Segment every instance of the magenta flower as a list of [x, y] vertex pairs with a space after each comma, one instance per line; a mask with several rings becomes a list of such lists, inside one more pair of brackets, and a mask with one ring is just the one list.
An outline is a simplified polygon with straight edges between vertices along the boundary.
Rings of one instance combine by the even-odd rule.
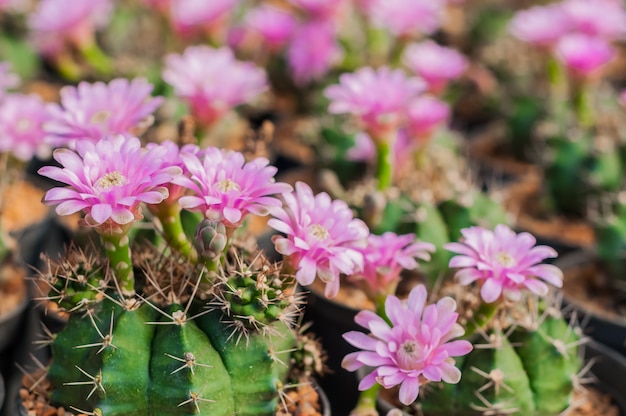
[[387, 67], [382, 67], [376, 70], [369, 67], [363, 67], [352, 73], [342, 74], [339, 79], [339, 84], [326, 87], [325, 96], [330, 99], [329, 112], [336, 114], [349, 113], [359, 117], [369, 135], [375, 140], [381, 140], [397, 130], [404, 120], [407, 104], [425, 89], [425, 84], [419, 79], [413, 77], [409, 78], [400, 70], [393, 70]]
[[68, 7], [66, 0], [42, 0], [38, 5], [36, 10], [28, 16], [28, 22], [35, 45], [45, 55], [54, 55], [69, 46], [74, 46], [82, 49], [94, 43], [94, 35], [95, 31], [107, 25], [113, 8], [112, 0], [79, 0], [73, 1], [71, 7]]
[[78, 141], [86, 141], [96, 142], [108, 135], [115, 134], [137, 134], [152, 123], [153, 119], [151, 115], [162, 102], [162, 97], [150, 97], [153, 86], [141, 77], [130, 81], [121, 78], [112, 80], [109, 84], [98, 82], [91, 84], [82, 81], [77, 87], [69, 86], [61, 88], [61, 105], [54, 104], [51, 110], [53, 119], [44, 126], [47, 133], [46, 141], [55, 146], [69, 146], [73, 148]]
[[20, 80], [19, 76], [12, 72], [9, 63], [5, 62], [0, 62], [0, 102], [8, 89], [16, 88], [20, 84]]
[[223, 221], [227, 227], [237, 227], [243, 220], [248, 213], [263, 216], [268, 215], [270, 209], [281, 205], [281, 201], [273, 195], [292, 191], [292, 186], [284, 183], [275, 182], [274, 176], [278, 170], [274, 167], [269, 165], [269, 161], [264, 158], [257, 158], [246, 163], [242, 153], [210, 147], [201, 154], [185, 153], [181, 152], [180, 155], [190, 176], [180, 176], [173, 182], [191, 190], [194, 194], [181, 197], [178, 201], [182, 208], [202, 212], [208, 219]]
[[576, 32], [611, 40], [624, 39], [626, 35], [626, 10], [623, 3], [611, 0], [566, 0], [560, 4], [570, 23], [571, 29]]
[[166, 57], [166, 65], [163, 71], [163, 79], [174, 87], [175, 93], [189, 103], [193, 115], [201, 123], [209, 126], [218, 120], [226, 113], [236, 106], [250, 101], [268, 88], [267, 79], [265, 71], [251, 63], [236, 60], [232, 51], [226, 47], [216, 49], [206, 46], [191, 46], [186, 49], [182, 55], [171, 54]]
[[25, 161], [30, 160], [34, 155], [44, 159], [49, 156], [51, 148], [43, 141], [44, 133], [41, 126], [50, 118], [49, 107], [38, 95], [9, 94], [0, 103], [0, 152], [9, 152], [19, 159]]
[[412, 138], [420, 142], [429, 138], [433, 131], [441, 125], [447, 122], [450, 116], [450, 108], [447, 103], [432, 96], [426, 95], [421, 95], [413, 100], [409, 105], [407, 109], [407, 132]]
[[590, 75], [604, 66], [615, 56], [615, 51], [608, 42], [601, 38], [596, 37], [579, 33], [575, 33], [564, 36], [560, 39], [555, 48], [555, 53], [558, 59], [571, 71], [578, 76], [585, 77]]
[[439, 28], [444, 14], [446, 2], [445, 0], [372, 0], [367, 10], [370, 18], [375, 26], [386, 29], [396, 36], [409, 36], [417, 34], [431, 34]]
[[418, 267], [418, 260], [429, 261], [430, 253], [435, 250], [435, 246], [429, 243], [417, 241], [414, 234], [398, 235], [392, 232], [386, 232], [381, 235], [369, 234], [367, 241], [367, 246], [361, 249], [364, 260], [363, 270], [354, 274], [349, 278], [356, 280], [364, 279], [368, 286], [368, 292], [374, 295], [385, 295], [391, 290], [395, 291], [396, 284], [400, 277], [400, 273], [404, 270], [412, 270]]
[[464, 239], [461, 243], [450, 243], [444, 246], [447, 250], [460, 254], [451, 259], [449, 266], [460, 268], [455, 275], [461, 285], [468, 285], [475, 281], [482, 281], [481, 296], [484, 301], [490, 303], [495, 301], [503, 295], [509, 299], [516, 300], [520, 299], [522, 290], [528, 290], [540, 296], [545, 296], [548, 291], [548, 287], [543, 281], [558, 287], [562, 286], [563, 275], [560, 269], [552, 265], [540, 263], [547, 258], [556, 257], [556, 251], [549, 247], [543, 245], [535, 246], [536, 240], [531, 234], [524, 232], [517, 234], [505, 225], [499, 224], [493, 231], [477, 226], [461, 230]]
[[427, 40], [422, 42], [409, 45], [406, 49], [403, 56], [403, 61], [407, 68], [414, 73], [422, 78], [427, 82], [429, 90], [435, 93], [439, 93], [443, 91], [448, 82], [461, 76], [468, 66], [467, 59], [460, 53], [453, 49], [442, 46], [431, 40]]
[[252, 10], [246, 16], [245, 21], [246, 27], [259, 34], [266, 45], [275, 52], [286, 44], [292, 36], [297, 26], [297, 20], [289, 11], [266, 4], [264, 4]]
[[275, 249], [286, 257], [296, 270], [296, 280], [303, 285], [310, 285], [317, 276], [326, 284], [325, 295], [330, 298], [338, 293], [341, 273], [351, 275], [363, 267], [363, 257], [358, 248], [365, 245], [369, 230], [363, 221], [353, 218], [353, 212], [343, 200], [333, 200], [324, 192], [314, 195], [310, 187], [305, 183], [297, 182], [295, 192], [282, 195], [285, 201], [284, 208], [276, 208], [271, 211], [274, 218], [269, 220], [268, 225], [286, 236], [274, 236]]
[[347, 355], [342, 362], [342, 367], [349, 371], [355, 371], [364, 366], [376, 368], [359, 383], [359, 390], [366, 390], [377, 382], [385, 388], [391, 388], [400, 384], [399, 401], [408, 406], [418, 398], [420, 386], [429, 381], [443, 381], [454, 384], [460, 382], [461, 372], [455, 365], [453, 357], [467, 355], [472, 349], [471, 342], [464, 340], [451, 340], [464, 334], [464, 330], [457, 322], [456, 302], [451, 297], [444, 297], [435, 304], [426, 306], [427, 294], [424, 285], [419, 285], [412, 289], [407, 300], [403, 302], [393, 295], [387, 296], [385, 304], [385, 312], [391, 324], [373, 312], [365, 310], [358, 313], [355, 318], [356, 322], [370, 331], [369, 336], [357, 330], [346, 333], [342, 336], [352, 345], [362, 350]]
[[88, 141], [80, 141], [76, 143], [76, 151], [65, 149], [56, 149], [53, 154], [55, 160], [60, 163], [62, 167], [48, 166], [40, 169], [39, 174], [69, 185], [69, 187], [51, 189], [45, 194], [44, 201], [47, 205], [57, 205], [56, 212], [60, 215], [68, 215], [81, 211], [86, 213], [84, 224], [93, 227], [103, 233], [122, 233], [134, 221], [142, 218], [140, 203], [157, 204], [163, 201], [168, 195], [165, 185], [181, 174], [181, 168], [174, 166], [163, 166], [162, 162], [166, 156], [167, 148], [158, 146], [148, 149], [142, 148], [138, 138], [117, 135], [105, 138], [95, 143]]
[[544, 6], [534, 6], [528, 9], [517, 12], [510, 21], [508, 29], [514, 36], [523, 41], [529, 43], [547, 47], [553, 45], [556, 41], [570, 30], [571, 25], [571, 21], [565, 13], [560, 3]]
[[239, 0], [171, 0], [170, 9], [170, 15], [173, 27], [180, 34], [184, 36], [189, 36], [199, 32], [209, 33], [212, 28], [220, 25], [239, 2]]
[[304, 85], [313, 81], [321, 79], [330, 69], [342, 59], [343, 55], [343, 51], [339, 45], [336, 38], [335, 30], [331, 22], [324, 20], [315, 20], [302, 24], [294, 33], [287, 51], [287, 60], [294, 82], [299, 85]]

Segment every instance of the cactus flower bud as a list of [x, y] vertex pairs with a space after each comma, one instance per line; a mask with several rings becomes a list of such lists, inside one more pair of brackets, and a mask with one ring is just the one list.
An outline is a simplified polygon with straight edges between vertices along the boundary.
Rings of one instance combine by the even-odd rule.
[[226, 248], [227, 242], [226, 228], [222, 222], [204, 219], [196, 229], [194, 241], [194, 245], [198, 253], [199, 258], [206, 260], [212, 260], [218, 257]]

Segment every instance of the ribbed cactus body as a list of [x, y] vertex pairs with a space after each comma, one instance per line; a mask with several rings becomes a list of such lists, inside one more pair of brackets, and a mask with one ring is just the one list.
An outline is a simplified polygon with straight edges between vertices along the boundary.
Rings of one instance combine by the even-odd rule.
[[[90, 412], [99, 408], [104, 416], [129, 416], [203, 414], [214, 416], [245, 415], [254, 416], [275, 415], [281, 385], [285, 380], [289, 363], [289, 355], [295, 343], [295, 335], [287, 325], [277, 321], [260, 330], [238, 329], [232, 317], [227, 317], [218, 309], [194, 319], [187, 319], [182, 305], [173, 304], [163, 310], [167, 316], [158, 312], [150, 305], [144, 304], [138, 309], [127, 311], [109, 299], [92, 306], [93, 320], [86, 316], [73, 315], [64, 330], [57, 334], [52, 345], [54, 359], [49, 370], [49, 378], [55, 387], [52, 402]], [[189, 316], [203, 309], [197, 308]]]

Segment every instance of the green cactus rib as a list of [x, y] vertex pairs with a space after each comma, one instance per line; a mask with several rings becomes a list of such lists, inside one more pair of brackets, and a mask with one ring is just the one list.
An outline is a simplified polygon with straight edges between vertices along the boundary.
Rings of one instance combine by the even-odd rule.
[[[281, 388], [286, 379], [295, 337], [291, 328], [279, 321], [266, 326], [264, 330], [238, 329], [245, 332], [233, 332], [237, 326], [224, 321], [222, 313], [216, 310], [188, 321], [182, 306], [175, 304], [166, 308], [160, 319], [155, 307], [146, 303], [134, 310], [125, 310], [118, 301], [108, 298], [93, 307], [87, 316], [72, 315], [67, 325], [55, 338], [52, 344], [53, 361], [49, 369], [49, 378], [54, 386], [52, 401], [57, 404], [87, 410], [100, 409], [104, 416], [133, 416], [209, 414], [213, 416], [267, 416], [275, 414]], [[200, 311], [202, 305], [198, 305], [192, 313]]]

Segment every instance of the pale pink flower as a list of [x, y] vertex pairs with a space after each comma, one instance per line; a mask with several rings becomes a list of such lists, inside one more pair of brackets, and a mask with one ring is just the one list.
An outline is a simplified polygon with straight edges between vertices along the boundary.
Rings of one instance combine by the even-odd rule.
[[0, 102], [7, 90], [18, 87], [20, 83], [20, 77], [11, 71], [10, 64], [6, 62], [0, 62]]
[[191, 108], [192, 113], [198, 122], [208, 126], [219, 120], [224, 114], [241, 104], [249, 102], [268, 88], [267, 76], [264, 70], [250, 62], [243, 62], [236, 59], [231, 49], [225, 47], [214, 49], [208, 46], [191, 46], [186, 49], [182, 55], [171, 54], [166, 57], [163, 73], [163, 79], [174, 87], [175, 94], [187, 101]]
[[148, 149], [142, 148], [139, 138], [116, 135], [102, 139], [96, 143], [88, 141], [80, 141], [76, 143], [76, 151], [64, 148], [55, 150], [52, 156], [62, 167], [48, 166], [40, 169], [39, 174], [69, 185], [69, 187], [52, 188], [45, 194], [44, 201], [47, 205], [57, 205], [56, 212], [60, 215], [68, 215], [81, 211], [86, 214], [84, 224], [88, 226], [97, 227], [100, 232], [116, 232], [142, 217], [140, 203], [155, 204], [161, 203], [168, 195], [165, 185], [181, 174], [180, 168], [175, 166], [163, 166], [162, 161], [166, 156], [167, 148], [158, 146]]
[[205, 32], [222, 23], [223, 21], [237, 5], [240, 0], [171, 0], [170, 7], [170, 15], [173, 27], [180, 34], [185, 36], [193, 34], [197, 32]]
[[86, 47], [94, 42], [94, 35], [95, 31], [104, 27], [108, 24], [113, 7], [111, 0], [73, 0], [69, 8], [66, 0], [41, 0], [38, 5], [36, 10], [28, 16], [28, 24], [36, 47], [43, 53], [47, 55], [54, 55], [67, 46], [76, 46], [80, 48]]
[[353, 213], [344, 200], [332, 200], [328, 194], [323, 192], [315, 195], [308, 185], [297, 181], [294, 193], [287, 193], [283, 195], [285, 203], [283, 208], [272, 209], [273, 218], [269, 220], [268, 225], [286, 236], [274, 236], [275, 249], [285, 256], [287, 261], [297, 270], [296, 279], [302, 285], [310, 285], [317, 276], [326, 284], [325, 295], [330, 298], [338, 293], [341, 273], [351, 275], [363, 267], [363, 257], [359, 250], [366, 242], [369, 231], [363, 220], [353, 218]]
[[543, 281], [558, 287], [562, 286], [563, 275], [560, 269], [552, 265], [540, 263], [547, 258], [556, 257], [557, 253], [554, 249], [544, 245], [535, 246], [536, 240], [531, 234], [524, 232], [517, 234], [506, 225], [498, 224], [493, 231], [476, 226], [461, 230], [463, 237], [462, 243], [449, 243], [443, 248], [458, 254], [450, 260], [450, 267], [459, 268], [455, 276], [461, 285], [468, 285], [475, 281], [482, 282], [481, 296], [484, 301], [490, 303], [495, 301], [503, 295], [509, 299], [516, 300], [520, 299], [522, 290], [528, 290], [540, 296], [545, 296], [548, 292], [548, 287]]
[[432, 34], [440, 27], [443, 17], [445, 9], [446, 0], [373, 0], [368, 7], [368, 13], [372, 23], [376, 26], [387, 30], [396, 36], [408, 36], [418, 34]]
[[560, 4], [570, 23], [571, 30], [575, 32], [603, 38], [606, 40], [624, 39], [626, 35], [626, 10], [623, 3], [610, 0], [566, 0]]
[[425, 87], [424, 81], [414, 77], [407, 77], [400, 69], [394, 70], [387, 67], [376, 69], [364, 67], [353, 73], [345, 73], [340, 76], [338, 85], [332, 85], [326, 88], [324, 94], [331, 101], [328, 108], [329, 112], [335, 114], [348, 113], [357, 116], [365, 127], [365, 129], [374, 140], [381, 140], [397, 130], [401, 125], [405, 118], [406, 107]]
[[49, 157], [50, 147], [44, 143], [44, 133], [41, 126], [50, 118], [48, 107], [38, 95], [8, 94], [0, 103], [0, 152], [9, 152], [19, 159], [26, 161], [35, 156], [42, 158]]
[[296, 29], [287, 50], [287, 61], [294, 82], [299, 85], [304, 85], [313, 81], [319, 80], [331, 70], [343, 57], [343, 52], [336, 38], [335, 30], [331, 22], [324, 20], [315, 20], [305, 23]]
[[515, 14], [509, 23], [508, 29], [514, 36], [523, 41], [529, 43], [547, 47], [553, 45], [556, 41], [570, 30], [571, 25], [571, 21], [565, 13], [560, 3], [544, 6], [534, 6], [528, 9], [519, 11]]
[[589, 75], [601, 68], [614, 58], [616, 52], [611, 45], [605, 40], [601, 38], [580, 33], [574, 33], [562, 37], [558, 42], [555, 48], [555, 55], [567, 68], [575, 74], [584, 77]]
[[96, 142], [110, 134], [135, 134], [149, 126], [153, 120], [152, 114], [162, 102], [162, 97], [150, 97], [153, 86], [143, 78], [137, 78], [129, 82], [127, 79], [117, 78], [106, 84], [99, 82], [93, 83], [81, 82], [77, 87], [71, 86], [66, 86], [61, 89], [61, 103], [51, 106], [52, 120], [44, 126], [47, 136], [46, 141], [55, 146], [65, 146], [74, 147], [77, 141], [86, 140]]
[[442, 46], [431, 40], [427, 40], [422, 42], [408, 45], [403, 56], [403, 63], [408, 69], [425, 80], [428, 85], [429, 90], [435, 93], [441, 93], [450, 81], [460, 77], [465, 71], [468, 65], [467, 59], [460, 53], [454, 49]]
[[180, 156], [190, 176], [179, 176], [174, 183], [191, 190], [193, 194], [181, 197], [178, 202], [182, 207], [190, 210], [202, 212], [206, 218], [223, 222], [227, 227], [238, 227], [248, 213], [261, 216], [268, 215], [271, 208], [280, 206], [281, 202], [275, 195], [291, 191], [291, 186], [285, 183], [276, 182], [274, 177], [278, 169], [273, 166], [269, 166], [269, 160], [262, 158], [256, 158], [246, 163], [243, 153], [210, 147], [204, 150], [201, 154], [185, 153], [181, 152]]
[[313, 19], [320, 19], [325, 20], [337, 15], [342, 7], [346, 4], [345, 0], [287, 0], [292, 4], [307, 12]]
[[268, 4], [264, 4], [248, 12], [245, 19], [245, 23], [246, 27], [259, 34], [265, 43], [271, 49], [275, 51], [283, 47], [289, 40], [292, 36], [298, 24], [296, 18], [288, 11]]
[[409, 105], [407, 109], [407, 124], [406, 129], [409, 136], [416, 140], [421, 141], [430, 137], [433, 131], [440, 126], [448, 121], [450, 116], [450, 108], [447, 103], [435, 97], [428, 95], [421, 95], [414, 99]]
[[456, 301], [450, 297], [444, 297], [435, 304], [426, 305], [427, 291], [423, 285], [419, 285], [412, 289], [407, 300], [403, 302], [393, 295], [387, 296], [385, 303], [385, 313], [391, 324], [371, 311], [363, 310], [356, 315], [355, 321], [369, 331], [369, 335], [359, 331], [353, 331], [343, 334], [344, 339], [357, 348], [363, 350], [348, 354], [342, 362], [342, 367], [349, 371], [355, 371], [362, 367], [371, 367], [375, 369], [362, 379], [358, 386], [359, 390], [367, 390], [377, 382], [387, 389], [399, 385], [399, 401], [408, 406], [417, 399], [421, 385], [428, 381], [456, 384], [461, 380], [461, 371], [455, 366], [454, 357], [467, 355], [473, 348], [468, 340], [451, 340], [464, 334], [464, 330], [457, 322]]
[[[197, 145], [193, 144], [187, 144], [180, 146], [176, 143], [170, 140], [166, 140], [159, 143], [150, 142], [145, 145], [146, 149], [150, 150], [156, 147], [162, 147], [166, 149], [161, 165], [164, 169], [170, 166], [175, 166], [181, 169], [182, 175], [191, 176], [181, 156], [183, 154], [189, 154], [201, 157], [204, 151]], [[166, 201], [177, 202], [184, 193], [185, 192], [185, 188], [173, 182], [165, 184], [169, 194]]]
[[399, 281], [401, 271], [406, 270], [413, 270], [419, 267], [417, 260], [429, 261], [430, 253], [435, 250], [435, 246], [430, 243], [417, 241], [414, 234], [398, 235], [392, 232], [386, 232], [381, 235], [369, 234], [367, 241], [367, 246], [361, 249], [364, 260], [363, 270], [350, 276], [350, 280], [357, 280], [364, 279], [368, 286], [368, 292], [379, 295], [387, 294], [390, 287], [396, 288], [392, 283]]

